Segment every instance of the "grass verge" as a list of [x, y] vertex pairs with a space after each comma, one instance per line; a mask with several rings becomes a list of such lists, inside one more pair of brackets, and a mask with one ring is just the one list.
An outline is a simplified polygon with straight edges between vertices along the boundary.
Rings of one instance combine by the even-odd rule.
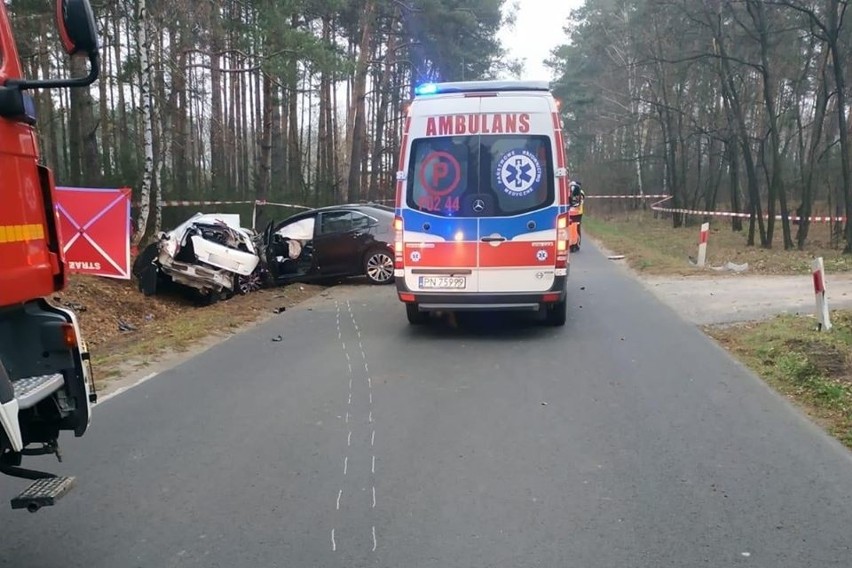
[[202, 340], [215, 335], [225, 335], [243, 326], [265, 319], [283, 308], [288, 308], [322, 291], [324, 287], [296, 284], [285, 287], [268, 289], [201, 307], [178, 295], [169, 294], [146, 297], [137, 290], [134, 283], [91, 277], [73, 277], [68, 288], [53, 298], [54, 302], [68, 307], [77, 313], [83, 333], [89, 346], [96, 383], [101, 388], [128, 370], [143, 367], [169, 354], [185, 352]]
[[768, 321], [721, 327], [706, 327], [705, 331], [762, 377], [775, 389], [798, 404], [816, 421], [852, 450], [852, 312], [839, 310], [832, 313], [834, 328], [829, 332], [817, 332], [814, 318], [799, 316], [781, 316]]
[[[726, 274], [707, 268], [702, 270], [690, 265], [688, 258], [697, 256], [699, 224], [674, 229], [670, 219], [654, 218], [652, 212], [640, 212], [603, 215], [588, 213], [583, 217], [583, 229], [615, 253], [624, 254], [629, 265], [636, 271], [650, 275], [662, 275], [666, 274], [687, 275]], [[747, 273], [774, 275], [810, 273], [810, 261], [817, 256], [823, 256], [827, 271], [832, 273], [852, 271], [852, 259], [829, 246], [829, 227], [824, 224], [812, 224], [807, 249], [783, 251], [779, 224], [773, 249], [746, 246], [746, 231], [736, 233], [731, 230], [729, 220], [714, 219], [710, 221], [707, 254], [707, 267], [721, 266], [729, 262], [749, 265]]]

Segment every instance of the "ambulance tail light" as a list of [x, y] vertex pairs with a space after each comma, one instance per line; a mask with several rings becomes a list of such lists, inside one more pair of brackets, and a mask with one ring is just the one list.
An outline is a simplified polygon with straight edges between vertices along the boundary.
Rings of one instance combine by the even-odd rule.
[[398, 270], [404, 268], [404, 246], [403, 237], [404, 223], [402, 217], [396, 216], [393, 223], [394, 233], [394, 242], [395, 266]]
[[556, 267], [557, 268], [566, 268], [568, 260], [568, 244], [569, 234], [568, 229], [569, 217], [567, 213], [561, 214], [557, 217]]

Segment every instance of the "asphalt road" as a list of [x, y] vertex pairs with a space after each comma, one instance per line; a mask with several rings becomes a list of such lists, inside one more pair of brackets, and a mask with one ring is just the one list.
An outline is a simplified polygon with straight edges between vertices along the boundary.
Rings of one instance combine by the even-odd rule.
[[[565, 329], [550, 329], [512, 318], [478, 317], [455, 328], [442, 321], [425, 328], [410, 328], [391, 288], [343, 287], [229, 341], [97, 407], [92, 430], [84, 439], [65, 439], [66, 462], [58, 469], [78, 476], [80, 486], [56, 506], [33, 515], [0, 508], [0, 565], [18, 568], [121, 567], [392, 567], [396, 568], [517, 567], [849, 567], [852, 556], [852, 460], [847, 452], [595, 250], [587, 248], [574, 257], [570, 285], [571, 316]], [[4, 479], [0, 499], [3, 503], [24, 484]]]

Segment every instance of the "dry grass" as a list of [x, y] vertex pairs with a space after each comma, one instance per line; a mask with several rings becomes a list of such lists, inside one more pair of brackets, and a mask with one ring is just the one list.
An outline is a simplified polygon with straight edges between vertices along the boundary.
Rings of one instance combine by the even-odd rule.
[[[589, 212], [583, 219], [584, 230], [614, 252], [625, 255], [630, 266], [639, 272], [651, 275], [706, 275], [708, 271], [717, 274], [708, 268], [702, 270], [690, 265], [688, 258], [697, 256], [700, 224], [674, 229], [670, 219], [654, 218], [651, 212], [600, 214]], [[812, 224], [807, 249], [783, 251], [779, 224], [773, 250], [746, 246], [746, 232], [733, 233], [729, 220], [715, 219], [710, 221], [707, 255], [707, 266], [719, 266], [729, 262], [740, 264], [749, 263], [748, 274], [805, 274], [810, 272], [810, 262], [814, 257], [823, 256], [827, 272], [852, 272], [852, 258], [829, 246], [829, 229], [827, 224]]]
[[704, 330], [766, 380], [770, 385], [803, 408], [808, 414], [847, 446], [852, 448], [852, 311], [835, 311], [832, 316], [834, 327], [831, 332], [817, 332], [814, 318], [795, 316], [783, 316], [764, 322], [722, 327], [709, 327]]
[[129, 366], [142, 365], [168, 353], [184, 351], [199, 341], [212, 335], [226, 333], [269, 316], [277, 309], [290, 307], [321, 291], [323, 287], [298, 284], [280, 288], [268, 289], [244, 296], [237, 296], [210, 306], [198, 307], [193, 302], [178, 295], [170, 294], [146, 297], [131, 282], [92, 277], [78, 276], [72, 278], [68, 288], [55, 296], [53, 300], [74, 310], [79, 317], [83, 334], [89, 344], [96, 381], [102, 386]]

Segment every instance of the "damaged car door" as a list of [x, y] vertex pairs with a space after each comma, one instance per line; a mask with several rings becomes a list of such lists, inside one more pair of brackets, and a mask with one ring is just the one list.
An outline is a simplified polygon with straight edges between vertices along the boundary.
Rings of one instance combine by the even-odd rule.
[[305, 278], [312, 273], [314, 264], [313, 244], [316, 219], [316, 214], [310, 213], [291, 218], [269, 231], [265, 239], [267, 243], [265, 254], [268, 271], [275, 282], [282, 282]]
[[360, 271], [362, 254], [366, 247], [366, 243], [370, 236], [368, 231], [370, 219], [356, 211], [344, 210], [346, 211], [327, 211], [320, 214], [320, 227], [315, 240], [315, 253], [319, 272], [327, 276], [356, 274]]

